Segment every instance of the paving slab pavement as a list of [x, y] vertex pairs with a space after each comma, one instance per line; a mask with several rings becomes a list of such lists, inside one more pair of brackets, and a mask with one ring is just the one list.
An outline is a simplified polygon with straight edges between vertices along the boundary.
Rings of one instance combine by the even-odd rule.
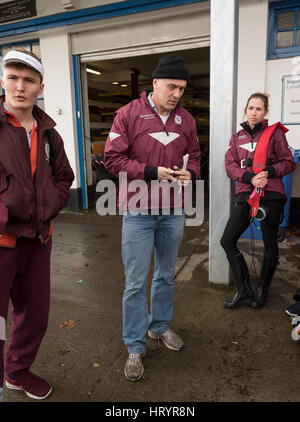
[[[280, 246], [280, 266], [275, 274], [267, 304], [262, 310], [254, 310], [248, 307], [229, 310], [223, 308], [223, 300], [233, 296], [235, 289], [230, 286], [218, 286], [208, 283], [208, 224], [206, 220], [200, 227], [186, 227], [178, 258], [176, 272], [175, 309], [172, 327], [185, 341], [185, 349], [180, 352], [170, 351], [156, 341], [148, 339], [144, 376], [139, 382], [133, 383], [126, 380], [123, 371], [127, 355], [122, 339], [122, 294], [124, 286], [124, 277], [121, 256], [121, 216], [100, 216], [94, 211], [76, 213], [61, 213], [54, 223], [52, 266], [52, 297], [48, 330], [32, 369], [36, 373], [46, 378], [53, 386], [53, 392], [44, 402], [116, 403], [127, 402], [135, 403], [150, 402], [212, 402], [300, 402], [300, 381], [298, 369], [300, 365], [300, 343], [291, 339], [291, 320], [285, 313], [286, 307], [293, 302], [292, 297], [296, 287], [300, 287], [300, 232], [294, 228], [288, 231], [288, 241]], [[9, 402], [32, 402], [23, 392], [4, 389], [4, 401]], [[240, 239], [239, 244], [249, 265], [251, 260], [250, 239]], [[259, 262], [263, 251], [261, 241], [255, 241], [256, 271], [260, 268]], [[255, 274], [251, 273], [252, 283], [255, 279]]]

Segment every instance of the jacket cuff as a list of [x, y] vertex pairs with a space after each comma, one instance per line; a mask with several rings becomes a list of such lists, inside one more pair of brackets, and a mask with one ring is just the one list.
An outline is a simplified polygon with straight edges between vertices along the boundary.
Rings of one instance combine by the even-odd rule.
[[196, 181], [196, 175], [194, 171], [193, 170], [187, 169], [187, 171], [189, 171], [191, 175], [191, 179], [193, 183]]
[[276, 176], [276, 171], [274, 167], [272, 166], [266, 166], [264, 170], [268, 171], [268, 178], [275, 178]]
[[247, 184], [251, 184], [251, 182], [252, 178], [256, 175], [255, 174], [254, 172], [245, 172], [242, 177], [242, 182]]
[[154, 166], [146, 166], [144, 172], [144, 180], [148, 182], [152, 180], [157, 180], [158, 176], [158, 168]]

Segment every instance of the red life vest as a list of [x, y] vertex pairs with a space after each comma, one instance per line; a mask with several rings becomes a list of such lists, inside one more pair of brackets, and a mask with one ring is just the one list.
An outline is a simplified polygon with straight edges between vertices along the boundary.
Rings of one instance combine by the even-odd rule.
[[[252, 169], [255, 174], [260, 173], [266, 166], [267, 156], [267, 152], [270, 139], [274, 132], [277, 127], [278, 127], [285, 132], [289, 130], [279, 122], [267, 127], [264, 131], [256, 147], [253, 160]], [[255, 188], [252, 193], [250, 197], [247, 201], [251, 207], [251, 217], [254, 218], [257, 214], [257, 210], [258, 212], [260, 198], [264, 196], [264, 190], [262, 189], [258, 190]]]

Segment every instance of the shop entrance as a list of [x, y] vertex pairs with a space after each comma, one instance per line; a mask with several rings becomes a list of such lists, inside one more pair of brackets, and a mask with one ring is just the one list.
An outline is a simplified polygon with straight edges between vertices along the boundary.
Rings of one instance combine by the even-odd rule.
[[[86, 161], [87, 200], [89, 209], [95, 205], [96, 197], [96, 185], [100, 177], [105, 177], [102, 166], [105, 143], [113, 121], [115, 111], [133, 99], [138, 97], [143, 90], [152, 88], [152, 72], [156, 66], [160, 57], [169, 53], [151, 54], [134, 57], [124, 57], [115, 59], [87, 61], [82, 64], [82, 84], [84, 123], [84, 137]], [[191, 73], [191, 82], [187, 88], [181, 104], [194, 116], [197, 124], [197, 132], [202, 154], [201, 159], [201, 178], [208, 183], [209, 141], [209, 47], [173, 51], [171, 52], [181, 56], [184, 60]]]

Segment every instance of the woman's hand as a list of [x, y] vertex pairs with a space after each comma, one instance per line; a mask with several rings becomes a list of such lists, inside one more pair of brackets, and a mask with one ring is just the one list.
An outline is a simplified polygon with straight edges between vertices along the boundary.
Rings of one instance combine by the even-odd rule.
[[256, 188], [259, 188], [264, 189], [268, 182], [267, 176], [268, 178], [268, 171], [261, 171], [261, 172], [254, 176], [251, 180], [252, 185]]

